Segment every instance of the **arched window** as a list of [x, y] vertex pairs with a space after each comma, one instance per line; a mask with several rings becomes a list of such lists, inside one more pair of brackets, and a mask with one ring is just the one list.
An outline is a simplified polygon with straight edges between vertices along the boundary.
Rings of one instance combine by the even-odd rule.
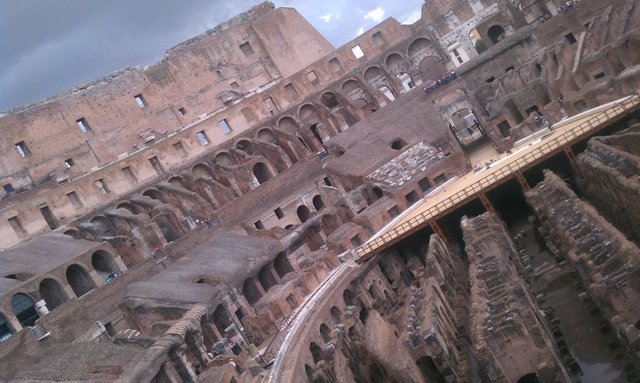
[[340, 309], [335, 306], [333, 306], [330, 310], [330, 312], [331, 316], [336, 323], [339, 323], [342, 313]]
[[224, 336], [226, 328], [232, 325], [232, 321], [223, 305], [219, 304], [216, 308], [213, 314], [213, 320], [214, 324], [220, 333], [220, 334]]
[[310, 212], [308, 208], [304, 205], [300, 205], [297, 209], [297, 215], [301, 222], [303, 223], [307, 221], [310, 215]]
[[280, 278], [284, 277], [287, 274], [293, 271], [293, 268], [288, 260], [288, 259], [285, 253], [279, 253], [275, 260], [274, 261], [274, 267]]
[[249, 278], [244, 282], [243, 289], [243, 294], [249, 303], [252, 304], [256, 303], [261, 297], [261, 293], [256, 286], [254, 278]]
[[374, 187], [372, 190], [373, 194], [375, 198], [376, 201], [384, 196], [384, 193], [382, 189], [378, 187]]
[[92, 256], [91, 260], [92, 266], [97, 273], [100, 277], [106, 280], [110, 274], [115, 273], [119, 273], [120, 271], [110, 254], [101, 250], [97, 250]]
[[490, 27], [487, 32], [488, 36], [493, 43], [495, 44], [502, 40], [506, 35], [505, 31], [502, 27], [498, 25], [493, 25], [495, 26]]
[[15, 315], [22, 327], [33, 326], [39, 317], [39, 315], [37, 311], [33, 300], [27, 295], [23, 293], [17, 293], [12, 297], [11, 301], [12, 309]]
[[45, 278], [40, 282], [39, 287], [39, 292], [41, 296], [45, 301], [48, 309], [52, 310], [54, 309], [68, 300], [68, 297], [61, 284], [57, 280], [50, 278]]
[[311, 342], [310, 346], [310, 350], [313, 360], [316, 364], [322, 360], [322, 350], [316, 343], [312, 342]]
[[94, 288], [94, 284], [86, 270], [82, 267], [76, 264], [68, 266], [66, 273], [66, 278], [69, 284], [77, 297], [80, 297], [92, 290]]
[[253, 168], [253, 172], [256, 178], [260, 184], [262, 184], [267, 181], [271, 178], [271, 175], [268, 168], [264, 163], [259, 162], [255, 164]]
[[338, 102], [336, 99], [335, 95], [332, 93], [326, 93], [321, 96], [321, 101], [324, 105], [330, 109], [332, 109], [337, 106], [338, 106]]
[[353, 292], [351, 290], [347, 289], [343, 292], [343, 298], [346, 305], [349, 306], [355, 305], [355, 296]]
[[264, 266], [263, 266], [258, 275], [259, 280], [264, 290], [267, 291], [272, 287], [276, 285], [278, 283], [277, 282], [272, 273], [270, 269], [269, 264], [268, 264]]
[[324, 203], [321, 196], [320, 195], [316, 195], [315, 197], [314, 195], [312, 202], [314, 207], [316, 211], [320, 211], [324, 206]]
[[521, 377], [517, 382], [518, 383], [538, 383], [539, 381], [538, 377], [536, 373], [530, 373]]
[[325, 343], [329, 342], [331, 340], [330, 333], [331, 332], [329, 328], [326, 324], [322, 323], [319, 330], [320, 330], [321, 337]]
[[12, 336], [12, 332], [10, 327], [8, 321], [4, 315], [0, 313], [0, 343], [4, 342]]

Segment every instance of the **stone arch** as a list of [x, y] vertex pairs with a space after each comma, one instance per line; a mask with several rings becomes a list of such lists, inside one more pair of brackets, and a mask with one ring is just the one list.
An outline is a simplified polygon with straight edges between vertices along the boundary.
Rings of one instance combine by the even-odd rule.
[[278, 129], [291, 135], [295, 135], [299, 127], [297, 122], [291, 117], [287, 116], [285, 116], [280, 119], [277, 124], [278, 128]]
[[252, 171], [255, 177], [260, 184], [267, 182], [270, 178], [271, 180], [272, 176], [271, 172], [266, 164], [262, 162], [257, 162], [253, 167]]
[[0, 314], [0, 343], [4, 342], [12, 336], [13, 332], [8, 320], [7, 320], [6, 316], [1, 313]]
[[320, 249], [325, 243], [324, 239], [320, 233], [320, 229], [317, 225], [313, 225], [309, 227], [304, 231], [305, 239], [306, 243], [311, 251], [315, 251]]
[[421, 76], [424, 82], [430, 83], [439, 79], [443, 76], [446, 71], [446, 68], [442, 59], [438, 56], [428, 56], [423, 58], [418, 65], [418, 67]]
[[260, 270], [258, 274], [258, 279], [264, 291], [268, 291], [273, 286], [277, 285], [277, 282], [270, 269], [270, 264], [265, 264]]
[[309, 218], [310, 214], [310, 211], [306, 205], [299, 205], [297, 209], [297, 215], [301, 223], [305, 223]]
[[253, 145], [250, 141], [246, 139], [242, 139], [237, 142], [235, 146], [237, 149], [245, 152], [251, 155], [255, 155], [256, 153], [254, 149]]
[[164, 202], [164, 197], [163, 193], [156, 189], [149, 189], [144, 192], [143, 193], [142, 195], [158, 201]]
[[213, 178], [213, 174], [211, 169], [208, 165], [204, 164], [198, 164], [193, 167], [191, 172], [192, 176], [194, 179], [205, 178]]
[[216, 154], [214, 158], [214, 163], [225, 167], [229, 167], [233, 166], [233, 162], [231, 157], [228, 152], [223, 151]]
[[315, 364], [319, 363], [322, 359], [322, 349], [315, 342], [311, 342], [309, 348], [312, 358], [312, 359]]
[[335, 94], [332, 92], [325, 92], [321, 97], [321, 101], [323, 105], [330, 109], [332, 109], [338, 106], [339, 106], [339, 104]]
[[324, 323], [323, 322], [320, 326], [319, 330], [322, 340], [326, 343], [330, 342], [331, 339], [330, 334], [331, 332], [328, 326]]
[[111, 254], [106, 251], [102, 250], [97, 250], [92, 254], [91, 261], [92, 267], [101, 278], [106, 280], [110, 274], [114, 273], [119, 273], [120, 270], [117, 264], [114, 260]]
[[438, 57], [437, 51], [434, 44], [426, 38], [420, 37], [415, 40], [409, 45], [408, 50], [408, 56], [411, 62], [414, 67], [418, 67], [420, 62], [425, 58], [429, 56], [434, 56]]
[[401, 55], [397, 53], [392, 53], [385, 59], [385, 64], [390, 73], [396, 76], [402, 73], [407, 73], [408, 69], [407, 63]]
[[256, 135], [256, 139], [260, 140], [261, 141], [272, 143], [276, 143], [278, 141], [277, 140], [273, 132], [268, 128], [264, 128], [260, 130], [259, 130]]
[[95, 286], [88, 272], [81, 266], [77, 264], [72, 264], [67, 268], [66, 273], [66, 278], [74, 293], [78, 298], [84, 295], [93, 289]]
[[189, 190], [190, 190], [190, 188], [189, 184], [185, 178], [181, 176], [177, 175], [170, 178], [169, 177], [168, 183], [172, 185], [173, 186], [183, 188]]
[[223, 305], [219, 304], [214, 311], [212, 315], [214, 324], [223, 337], [226, 329], [233, 324], [233, 323], [227, 311]]
[[384, 196], [384, 192], [380, 187], [376, 186], [374, 186], [371, 191], [372, 191], [372, 200], [375, 201], [379, 200], [380, 199]]
[[39, 317], [34, 301], [30, 296], [24, 293], [17, 293], [12, 296], [11, 303], [12, 309], [15, 316], [23, 328], [29, 326], [33, 326]]
[[371, 107], [377, 107], [371, 104], [371, 98], [364, 89], [364, 85], [358, 80], [352, 78], [347, 80], [342, 84], [341, 89], [343, 94], [347, 95], [348, 98], [353, 101], [357, 107], [361, 109], [368, 106]]
[[256, 285], [256, 281], [252, 278], [248, 278], [243, 285], [243, 294], [249, 303], [252, 304], [256, 303], [262, 296]]
[[367, 82], [373, 87], [377, 89], [387, 97], [391, 101], [395, 100], [396, 96], [392, 90], [392, 86], [385, 72], [378, 66], [372, 66], [367, 69], [364, 73], [364, 77]]
[[325, 205], [323, 200], [321, 196], [319, 195], [315, 195], [312, 200], [312, 203], [316, 211], [320, 211]]
[[490, 40], [493, 44], [495, 44], [502, 40], [506, 37], [506, 32], [504, 28], [502, 26], [498, 25], [492, 25], [487, 31], [487, 35]]
[[416, 361], [416, 365], [417, 365], [426, 381], [436, 383], [444, 383], [446, 382], [445, 378], [441, 372], [440, 372], [432, 358], [429, 356], [423, 356]]
[[341, 315], [342, 317], [342, 312], [338, 307], [334, 306], [332, 306], [330, 310], [330, 312], [331, 316], [335, 323], [340, 323]]
[[70, 229], [65, 231], [64, 230], [63, 234], [69, 236], [73, 237], [75, 239], [81, 239], [82, 237], [80, 231], [79, 231], [75, 229]]
[[135, 215], [141, 213], [141, 212], [138, 207], [138, 206], [128, 201], [123, 201], [125, 202], [122, 202], [116, 206], [116, 209], [122, 209], [127, 210], [131, 213]]
[[294, 270], [289, 261], [285, 253], [281, 251], [277, 256], [274, 261], [274, 267], [276, 271], [280, 278], [282, 278], [287, 274], [294, 271]]
[[349, 289], [345, 289], [343, 292], [343, 299], [346, 306], [354, 306], [356, 303], [356, 297], [354, 293]]
[[56, 280], [52, 278], [45, 278], [40, 281], [38, 290], [42, 298], [45, 302], [49, 310], [52, 310], [56, 308], [67, 301], [68, 297], [61, 283]]

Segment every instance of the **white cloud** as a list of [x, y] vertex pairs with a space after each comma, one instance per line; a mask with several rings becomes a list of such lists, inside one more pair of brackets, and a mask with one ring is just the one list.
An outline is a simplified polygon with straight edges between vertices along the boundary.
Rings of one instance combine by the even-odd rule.
[[362, 35], [365, 31], [364, 27], [361, 26], [358, 30], [357, 32], [357, 36], [358, 36]]
[[[324, 15], [317, 18], [323, 20], [325, 23], [329, 23], [331, 20], [333, 16], [331, 13]], [[338, 19], [340, 18], [338, 17], [337, 17]]]
[[412, 24], [419, 20], [421, 17], [421, 10], [419, 9], [417, 9], [413, 11], [413, 12], [406, 16], [406, 18], [400, 23], [405, 24]]
[[377, 23], [380, 23], [383, 19], [385, 12], [383, 8], [379, 6], [373, 10], [370, 11], [364, 15], [364, 20], [371, 20]]

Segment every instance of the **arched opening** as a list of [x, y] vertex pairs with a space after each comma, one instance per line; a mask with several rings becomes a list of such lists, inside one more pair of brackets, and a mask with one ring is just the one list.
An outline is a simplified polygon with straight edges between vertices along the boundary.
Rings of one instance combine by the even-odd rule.
[[326, 214], [322, 216], [321, 223], [322, 230], [327, 236], [331, 234], [337, 230], [340, 226], [341, 224], [339, 220], [336, 216], [330, 214]]
[[137, 207], [133, 203], [129, 202], [123, 202], [119, 204], [118, 204], [116, 208], [117, 209], [123, 209], [128, 211], [135, 215], [136, 214], [140, 213], [140, 212]]
[[105, 251], [99, 250], [94, 252], [92, 256], [91, 261], [92, 266], [96, 272], [101, 278], [105, 280], [111, 276], [120, 272], [120, 271], [117, 265], [110, 254]]
[[328, 93], [324, 93], [321, 97], [321, 100], [322, 104], [326, 106], [327, 108], [332, 109], [338, 106], [339, 104], [337, 100], [335, 95], [333, 93], [327, 92]]
[[257, 162], [253, 167], [253, 173], [260, 184], [262, 184], [267, 181], [271, 178], [271, 175], [267, 165], [261, 162]]
[[376, 186], [372, 188], [372, 192], [374, 197], [374, 200], [378, 200], [382, 198], [384, 195], [384, 193], [382, 189]]
[[322, 350], [316, 343], [312, 342], [311, 343], [309, 349], [311, 353], [313, 361], [316, 364], [322, 360]]
[[243, 294], [249, 303], [252, 304], [256, 303], [262, 296], [256, 285], [256, 281], [252, 278], [248, 278], [244, 283], [243, 288]]
[[446, 381], [444, 377], [437, 367], [435, 363], [431, 357], [427, 356], [423, 356], [416, 361], [416, 364], [420, 370], [425, 379], [429, 382], [438, 383], [445, 383]]
[[385, 95], [386, 98], [390, 101], [395, 101], [396, 97], [395, 96], [389, 87], [385, 85], [382, 85], [378, 87], [378, 90]]
[[78, 298], [82, 296], [90, 291], [94, 288], [94, 284], [86, 270], [83, 267], [76, 264], [72, 264], [67, 268], [66, 273], [66, 278], [74, 293]]
[[194, 166], [192, 170], [192, 175], [194, 179], [205, 178], [213, 178], [212, 175], [211, 169], [207, 166], [203, 164], [197, 164], [199, 165]]
[[173, 176], [175, 177], [171, 177], [168, 181], [168, 183], [175, 187], [179, 188], [183, 188], [189, 190], [189, 187], [187, 182], [183, 177], [179, 176]]
[[326, 324], [322, 323], [319, 330], [321, 335], [322, 340], [326, 343], [327, 343], [331, 340], [330, 333], [331, 332], [329, 328]]
[[428, 39], [424, 38], [419, 38], [412, 42], [408, 49], [408, 55], [412, 63], [416, 68], [418, 65], [425, 57], [430, 56], [438, 56], [437, 51], [434, 45]]
[[233, 166], [233, 162], [230, 155], [226, 152], [222, 152], [217, 154], [214, 158], [214, 163], [221, 166], [227, 167], [231, 167]]
[[42, 298], [45, 302], [49, 310], [52, 310], [64, 303], [69, 299], [61, 284], [57, 280], [50, 278], [44, 278], [39, 285], [39, 292]]
[[319, 195], [317, 195], [313, 197], [312, 202], [314, 207], [316, 211], [320, 211], [324, 206], [324, 203], [321, 196]]
[[335, 306], [332, 306], [330, 310], [330, 312], [331, 316], [335, 323], [340, 323], [340, 319], [342, 314], [341, 310]]
[[361, 321], [363, 325], [366, 325], [366, 321], [368, 317], [368, 311], [367, 309], [363, 307], [360, 311], [359, 316], [359, 320]]
[[267, 129], [261, 129], [257, 134], [256, 138], [261, 141], [272, 143], [276, 143], [278, 141], [277, 140], [275, 136], [271, 130]]
[[300, 205], [297, 209], [297, 215], [302, 224], [303, 223], [307, 221], [310, 215], [310, 210], [304, 205]]
[[395, 150], [400, 150], [405, 147], [406, 147], [407, 143], [403, 139], [398, 138], [394, 140], [393, 140], [391, 144], [391, 148]]
[[228, 327], [232, 325], [233, 323], [226, 310], [222, 304], [219, 304], [216, 308], [213, 314], [213, 320], [214, 324], [222, 336], [225, 336], [225, 331]]
[[16, 293], [11, 300], [11, 304], [13, 312], [22, 327], [33, 326], [39, 317], [39, 315], [37, 311], [33, 300], [27, 294], [21, 293]]
[[307, 377], [308, 382], [311, 383], [315, 383], [313, 379], [314, 373], [313, 368], [306, 364], [305, 365], [305, 373]]
[[506, 37], [506, 33], [503, 27], [499, 25], [494, 25], [488, 29], [487, 34], [492, 43], [495, 44], [502, 40]]
[[378, 291], [376, 287], [372, 284], [369, 288], [368, 290], [370, 295], [374, 301], [375, 300], [380, 299], [380, 296]]
[[296, 131], [297, 131], [298, 125], [293, 118], [289, 117], [284, 117], [278, 121], [278, 129], [291, 135], [295, 135]]
[[72, 230], [67, 230], [62, 234], [73, 237], [75, 239], [80, 239], [81, 237], [80, 233], [78, 230], [70, 229]]
[[355, 305], [356, 302], [355, 295], [351, 290], [347, 289], [343, 292], [343, 298], [345, 305], [350, 306], [351, 306]]
[[144, 192], [143, 195], [153, 199], [156, 200], [163, 202], [162, 196], [163, 196], [161, 192], [157, 190], [153, 189], [151, 189]]
[[470, 31], [469, 36], [469, 38], [477, 53], [479, 54], [483, 52], [487, 49], [486, 44], [482, 40], [480, 34], [475, 27]]
[[255, 151], [250, 141], [246, 140], [242, 140], [236, 143], [236, 148], [247, 153], [251, 155], [255, 155]]
[[353, 101], [355, 101], [356, 105], [361, 108], [369, 104], [369, 98], [368, 96], [359, 82], [355, 80], [347, 80], [342, 86], [342, 92], [347, 95]]
[[402, 57], [398, 54], [395, 53], [388, 56], [385, 62], [387, 68], [390, 73], [399, 77], [399, 74], [407, 72], [408, 69], [406, 64]]
[[517, 382], [518, 383], [538, 383], [539, 381], [538, 377], [536, 373], [530, 373], [521, 377]]
[[0, 343], [1, 343], [9, 339], [12, 335], [12, 331], [8, 322], [8, 321], [4, 315], [0, 313]]
[[372, 87], [377, 89], [381, 91], [391, 101], [395, 100], [395, 96], [391, 90], [391, 86], [386, 75], [382, 70], [382, 69], [376, 66], [374, 66], [367, 69], [364, 73], [364, 78]]
[[263, 266], [262, 269], [261, 269], [258, 274], [258, 278], [264, 290], [267, 291], [272, 287], [276, 285], [278, 283], [277, 282], [270, 269], [269, 264]]
[[280, 278], [284, 277], [287, 274], [293, 271], [294, 271], [293, 268], [287, 258], [286, 254], [284, 253], [279, 253], [277, 257], [275, 258], [274, 263], [274, 267], [276, 271]]

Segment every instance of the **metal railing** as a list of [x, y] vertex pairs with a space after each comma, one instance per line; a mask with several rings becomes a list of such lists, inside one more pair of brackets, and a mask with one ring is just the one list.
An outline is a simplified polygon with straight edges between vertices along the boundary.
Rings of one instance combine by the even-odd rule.
[[596, 113], [580, 124], [547, 141], [515, 160], [492, 171], [486, 176], [434, 205], [424, 212], [392, 228], [380, 236], [354, 250], [356, 261], [366, 260], [368, 255], [372, 256], [374, 252], [381, 249], [386, 245], [403, 238], [405, 233], [409, 233], [428, 224], [429, 220], [441, 214], [467, 200], [474, 198], [482, 191], [519, 171], [523, 170], [554, 151], [562, 148], [569, 143], [583, 137], [587, 133], [597, 129], [603, 124], [623, 114], [640, 103], [640, 95], [635, 94], [613, 106]]

